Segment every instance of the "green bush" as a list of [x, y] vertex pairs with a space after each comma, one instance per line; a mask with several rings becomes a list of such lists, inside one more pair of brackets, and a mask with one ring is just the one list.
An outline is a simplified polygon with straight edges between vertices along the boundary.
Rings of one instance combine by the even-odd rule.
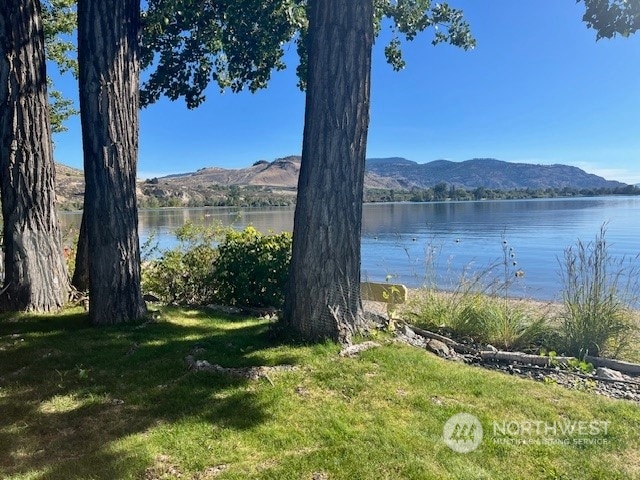
[[236, 306], [253, 307], [281, 307], [284, 300], [284, 289], [287, 278], [291, 256], [291, 245], [292, 237], [290, 233], [263, 235], [251, 226], [240, 232], [229, 231], [218, 248], [219, 253], [214, 262], [212, 279], [215, 287], [215, 295], [218, 302]]
[[[214, 287], [212, 279], [213, 264], [218, 255], [215, 244], [221, 237], [226, 230], [219, 226], [208, 227], [196, 225], [189, 222], [176, 230], [176, 236], [179, 242], [177, 247], [160, 252], [158, 259], [144, 260], [142, 271], [142, 288], [145, 293], [150, 293], [156, 296], [163, 302], [169, 304], [192, 305], [203, 305], [214, 301]], [[145, 249], [150, 250], [146, 256], [152, 256], [157, 249], [148, 243]]]
[[564, 311], [561, 317], [561, 348], [565, 353], [582, 358], [586, 355], [598, 356], [604, 353], [614, 357], [625, 348], [636, 327], [633, 320], [633, 308], [638, 305], [640, 286], [638, 282], [638, 257], [616, 259], [609, 252], [605, 237], [606, 229], [604, 225], [594, 241], [586, 244], [578, 240], [575, 246], [567, 248], [564, 253], [564, 261], [561, 265], [562, 270]]

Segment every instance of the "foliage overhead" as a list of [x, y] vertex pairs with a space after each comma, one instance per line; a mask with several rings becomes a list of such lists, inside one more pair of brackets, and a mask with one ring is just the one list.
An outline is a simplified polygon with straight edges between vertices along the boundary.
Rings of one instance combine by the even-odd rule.
[[589, 28], [593, 28], [597, 31], [596, 38], [598, 40], [602, 38], [612, 38], [618, 35], [626, 37], [636, 32], [640, 26], [640, 1], [636, 0], [577, 0], [577, 3], [584, 2], [586, 8], [583, 20]]
[[[141, 95], [142, 106], [154, 103], [163, 95], [174, 101], [183, 96], [188, 108], [195, 108], [205, 100], [205, 89], [213, 81], [223, 90], [228, 89], [238, 92], [246, 88], [253, 92], [266, 86], [273, 70], [285, 69], [284, 54], [294, 41], [301, 61], [297, 69], [300, 88], [305, 88], [306, 68], [306, 37], [307, 33], [306, 2], [302, 0], [246, 0], [242, 1], [222, 0], [150, 0], [143, 16], [142, 67], [151, 70], [150, 76], [143, 85]], [[385, 18], [390, 20], [392, 38], [385, 50], [387, 60], [396, 71], [405, 66], [400, 49], [402, 37], [410, 41], [419, 33], [431, 27], [435, 29], [433, 44], [447, 43], [467, 49], [474, 47], [475, 43], [461, 10], [454, 9], [445, 3], [433, 3], [429, 0], [375, 0], [375, 20], [378, 33]]]
[[282, 60], [285, 46], [305, 22], [304, 7], [294, 0], [247, 0], [238, 2], [233, 0], [149, 0], [147, 11], [143, 13], [142, 66], [153, 70], [143, 87], [140, 100], [144, 106], [154, 102], [163, 94], [173, 101], [183, 96], [189, 108], [195, 108], [205, 100], [204, 91], [211, 81], [215, 81], [222, 90], [229, 88], [236, 93], [248, 87], [252, 92], [265, 87], [273, 69], [280, 70], [286, 68]]
[[[60, 74], [71, 72], [76, 78], [78, 71], [76, 45], [72, 42], [72, 37], [77, 27], [76, 0], [42, 0], [42, 17], [45, 36], [45, 51], [47, 60], [57, 65]], [[73, 101], [65, 98], [60, 91], [55, 89], [52, 80], [48, 79], [49, 102], [51, 107], [51, 125], [54, 133], [62, 132], [67, 130], [63, 122], [79, 112], [73, 107]]]
[[58, 67], [60, 73], [72, 72], [76, 77], [78, 72], [77, 57], [77, 49], [71, 38], [77, 27], [76, 0], [42, 0], [42, 15], [45, 38], [46, 51], [47, 59], [54, 62]]

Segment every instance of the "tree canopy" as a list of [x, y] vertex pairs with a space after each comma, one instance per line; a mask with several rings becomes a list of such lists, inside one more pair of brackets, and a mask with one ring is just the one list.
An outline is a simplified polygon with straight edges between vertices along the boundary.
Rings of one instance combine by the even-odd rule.
[[588, 27], [596, 30], [596, 39], [607, 38], [612, 38], [618, 35], [626, 37], [636, 32], [640, 26], [640, 1], [636, 0], [577, 0], [577, 3], [584, 2], [586, 9], [583, 19]]
[[[237, 92], [247, 89], [254, 91], [266, 87], [273, 71], [285, 69], [284, 54], [295, 43], [300, 61], [297, 71], [302, 89], [306, 84], [307, 46], [308, 25], [305, 0], [248, 0], [240, 2], [231, 0], [149, 0], [147, 10], [143, 13], [142, 68], [151, 72], [141, 91], [142, 106], [155, 102], [163, 95], [172, 100], [183, 98], [189, 108], [195, 108], [205, 100], [205, 90], [213, 81], [222, 90], [228, 89]], [[476, 45], [461, 11], [451, 7], [446, 3], [433, 3], [429, 0], [375, 0], [373, 19], [376, 33], [380, 32], [384, 19], [390, 20], [391, 39], [385, 50], [387, 60], [397, 71], [405, 66], [400, 49], [402, 38], [411, 41], [422, 31], [434, 28], [433, 44], [448, 43], [468, 49]]]
[[286, 44], [305, 23], [304, 9], [299, 2], [292, 0], [249, 0], [240, 2], [232, 0], [150, 0], [143, 16], [142, 53], [142, 67], [151, 69], [150, 77], [143, 86], [140, 100], [144, 106], [154, 102], [163, 94], [173, 101], [183, 96], [188, 108], [195, 108], [205, 100], [204, 90], [213, 81], [222, 89], [230, 88], [234, 93], [246, 88], [255, 91], [266, 86], [273, 70], [285, 69], [283, 59]]

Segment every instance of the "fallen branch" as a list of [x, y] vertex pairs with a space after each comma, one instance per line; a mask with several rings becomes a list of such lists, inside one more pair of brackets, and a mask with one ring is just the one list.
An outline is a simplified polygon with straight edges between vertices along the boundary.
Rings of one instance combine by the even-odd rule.
[[477, 355], [479, 351], [474, 348], [459, 343], [449, 338], [442, 335], [407, 324], [406, 323], [407, 328], [408, 328], [416, 334], [424, 337], [440, 341], [450, 347], [458, 353], [466, 354], [470, 354]]
[[234, 377], [252, 380], [263, 378], [273, 385], [273, 381], [268, 376], [269, 372], [284, 371], [290, 371], [295, 369], [296, 367], [292, 365], [262, 366], [235, 368], [223, 367], [217, 364], [212, 364], [205, 360], [195, 360], [191, 354], [185, 358], [188, 368], [193, 371], [202, 371]]
[[553, 366], [554, 364], [563, 365], [568, 365], [570, 361], [575, 360], [574, 357], [557, 356], [553, 357], [521, 353], [522, 352], [488, 351], [482, 351], [478, 353], [483, 360], [514, 362], [539, 366]]

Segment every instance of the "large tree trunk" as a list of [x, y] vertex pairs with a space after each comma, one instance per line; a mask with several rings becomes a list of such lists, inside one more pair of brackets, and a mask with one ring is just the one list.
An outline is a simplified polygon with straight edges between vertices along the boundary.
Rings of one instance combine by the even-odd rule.
[[348, 342], [350, 334], [359, 329], [363, 322], [360, 292], [361, 226], [366, 144], [369, 119], [371, 56], [373, 37], [373, 0], [313, 0], [309, 2], [308, 77], [302, 159], [294, 224], [293, 252], [288, 292], [285, 303], [284, 320], [286, 325], [308, 340], [327, 338]]
[[0, 7], [0, 183], [2, 202], [4, 249], [4, 292], [0, 298], [0, 310], [52, 311], [61, 308], [67, 300], [69, 286], [55, 207], [54, 167], [46, 86], [46, 74], [44, 48], [44, 38], [39, 0], [2, 0]]
[[73, 274], [71, 284], [78, 292], [85, 292], [89, 290], [89, 254], [86, 221], [85, 210], [83, 212], [78, 238], [75, 261], [75, 268]]
[[78, 5], [78, 28], [80, 101], [86, 187], [84, 208], [89, 252], [89, 315], [93, 324], [113, 324], [134, 320], [143, 316], [146, 310], [140, 287], [140, 255], [136, 198], [136, 172], [138, 148], [139, 64], [138, 44], [140, 4], [139, 0], [79, 0]]

